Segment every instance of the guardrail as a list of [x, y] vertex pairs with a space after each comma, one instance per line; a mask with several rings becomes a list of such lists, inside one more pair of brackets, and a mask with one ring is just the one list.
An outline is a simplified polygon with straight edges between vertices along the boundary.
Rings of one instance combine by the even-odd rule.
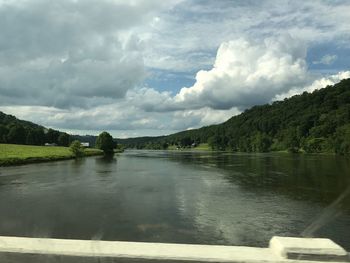
[[139, 262], [227, 262], [263, 263], [270, 262], [299, 262], [349, 262], [349, 254], [341, 247], [329, 239], [278, 237], [272, 237], [269, 248], [260, 248], [237, 246], [205, 245], [176, 244], [160, 243], [131, 242], [84, 240], [60, 239], [16, 237], [8, 237], [0, 236], [0, 262], [5, 263], [26, 262], [24, 263], [55, 262]]

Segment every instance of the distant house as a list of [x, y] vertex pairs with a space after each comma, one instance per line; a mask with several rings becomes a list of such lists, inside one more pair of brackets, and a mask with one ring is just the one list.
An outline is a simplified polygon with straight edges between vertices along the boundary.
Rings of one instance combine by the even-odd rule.
[[90, 147], [90, 143], [88, 142], [81, 142], [81, 146], [85, 148], [89, 148]]
[[45, 146], [57, 146], [57, 144], [55, 143], [45, 143]]

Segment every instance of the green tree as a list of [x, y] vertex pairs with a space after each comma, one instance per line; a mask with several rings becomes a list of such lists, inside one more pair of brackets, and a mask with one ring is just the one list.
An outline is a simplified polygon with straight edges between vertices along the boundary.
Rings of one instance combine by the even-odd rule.
[[96, 140], [96, 144], [95, 144], [97, 148], [102, 150], [104, 153], [105, 154], [113, 154], [114, 152], [114, 148], [116, 147], [116, 143], [114, 142], [113, 138], [108, 132], [104, 131], [98, 136]]
[[8, 142], [15, 144], [25, 144], [26, 140], [26, 131], [23, 126], [19, 125], [13, 125], [10, 129], [7, 138]]
[[7, 139], [8, 131], [7, 127], [1, 124], [0, 125], [0, 143], [6, 143]]
[[43, 129], [41, 128], [37, 128], [33, 130], [34, 138], [36, 146], [37, 145], [43, 145], [45, 142], [45, 134]]
[[335, 134], [335, 139], [336, 137], [335, 144], [335, 152], [341, 154], [345, 155], [350, 154], [350, 123], [339, 128], [338, 129]]
[[228, 147], [230, 151], [235, 151], [239, 150], [237, 148], [237, 143], [235, 139], [234, 138], [230, 138], [228, 142]]
[[26, 137], [26, 144], [29, 145], [34, 145], [35, 143], [35, 138], [34, 134], [32, 130], [29, 130]]
[[272, 141], [270, 137], [265, 134], [258, 132], [255, 136], [253, 142], [253, 150], [256, 152], [268, 152], [270, 147], [272, 143]]
[[70, 138], [69, 134], [65, 133], [61, 133], [58, 138], [58, 145], [63, 146], [68, 146], [70, 141]]
[[167, 148], [168, 150], [169, 144], [165, 142], [164, 142], [162, 144], [162, 149], [166, 150]]
[[217, 135], [215, 135], [208, 138], [208, 144], [211, 148], [213, 150], [218, 150], [220, 141], [220, 137]]
[[293, 153], [297, 153], [299, 151], [300, 141], [297, 134], [296, 128], [292, 127], [290, 128], [285, 130], [284, 133], [284, 142], [288, 151]]
[[183, 137], [185, 138], [181, 138], [180, 143], [181, 147], [187, 147], [191, 146], [191, 145], [193, 142], [191, 138], [189, 137]]
[[56, 130], [54, 130], [50, 128], [50, 130], [49, 128], [46, 134], [46, 142], [49, 143], [54, 143], [58, 144], [58, 138], [60, 134], [60, 132]]
[[72, 142], [70, 146], [70, 149], [74, 156], [75, 157], [80, 157], [84, 156], [84, 150], [82, 146], [80, 141], [76, 140]]

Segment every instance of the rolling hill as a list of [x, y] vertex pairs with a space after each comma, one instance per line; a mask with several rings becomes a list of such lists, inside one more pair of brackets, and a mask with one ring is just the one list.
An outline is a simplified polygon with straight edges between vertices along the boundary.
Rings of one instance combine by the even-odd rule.
[[313, 153], [329, 153], [350, 154], [350, 79], [346, 79], [333, 86], [329, 86], [311, 93], [305, 92], [287, 99], [259, 106], [255, 106], [219, 125], [214, 125], [177, 133], [167, 136], [134, 138], [118, 141], [128, 147], [137, 148], [166, 149], [170, 144], [179, 147], [188, 147], [202, 143], [209, 143], [212, 149], [233, 151], [248, 152], [288, 151], [293, 152], [303, 151]]

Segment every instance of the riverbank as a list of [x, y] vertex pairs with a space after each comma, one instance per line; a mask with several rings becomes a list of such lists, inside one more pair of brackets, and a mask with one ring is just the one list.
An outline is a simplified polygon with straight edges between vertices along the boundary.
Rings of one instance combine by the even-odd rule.
[[189, 151], [212, 151], [212, 150], [208, 143], [202, 143], [196, 146], [197, 147], [184, 148], [180, 148], [175, 145], [171, 145], [166, 149], [168, 150], [172, 150], [170, 151], [174, 150]]
[[[25, 164], [33, 163], [54, 161], [61, 160], [73, 159], [74, 157], [72, 153], [68, 147], [60, 147], [36, 146], [26, 145], [4, 144], [0, 144], [0, 166], [7, 166]], [[104, 153], [98, 149], [92, 149], [88, 148], [84, 150], [86, 156], [90, 156], [101, 155]]]
[[286, 149], [287, 150], [272, 150], [268, 152], [243, 152], [224, 150], [213, 150], [209, 144], [207, 143], [201, 143], [194, 147], [184, 148], [180, 148], [175, 145], [172, 145], [167, 148], [167, 150], [172, 151], [194, 152], [208, 151], [209, 152], [227, 152], [240, 154], [255, 153], [269, 153], [288, 154], [292, 154], [290, 153], [297, 154], [306, 154], [325, 155], [337, 155], [336, 153], [332, 152], [317, 152], [309, 153], [307, 152], [303, 149], [299, 149], [299, 151], [295, 152], [291, 152]]

